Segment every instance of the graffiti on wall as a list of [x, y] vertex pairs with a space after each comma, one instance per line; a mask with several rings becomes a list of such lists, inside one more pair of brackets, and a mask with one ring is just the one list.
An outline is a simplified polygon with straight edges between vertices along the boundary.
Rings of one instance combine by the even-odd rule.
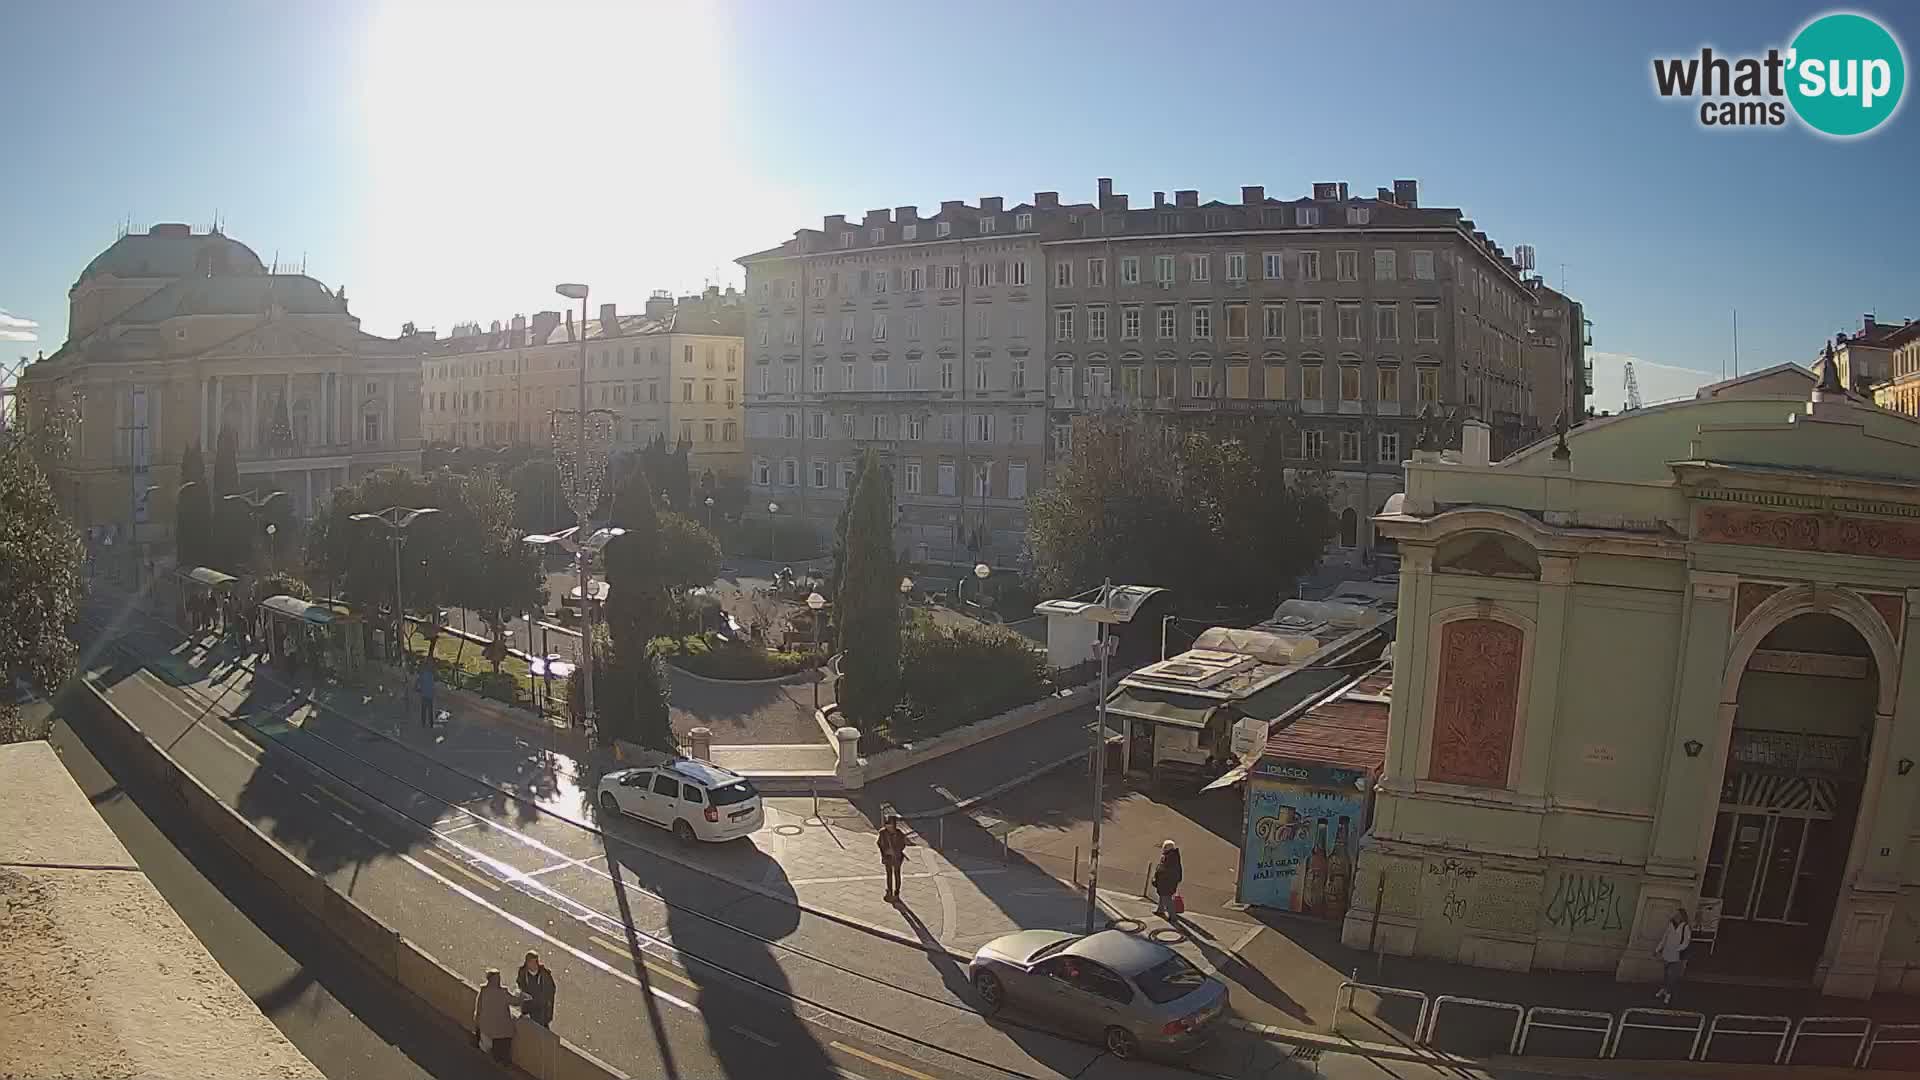
[[1555, 868], [1549, 871], [1544, 892], [1547, 900], [1540, 914], [1544, 925], [1571, 935], [1624, 939], [1630, 931], [1637, 894], [1637, 883], [1597, 871]]
[[1451, 925], [1464, 925], [1469, 917], [1476, 892], [1476, 882], [1481, 872], [1477, 863], [1453, 858], [1428, 858], [1424, 864], [1422, 890], [1424, 911]]

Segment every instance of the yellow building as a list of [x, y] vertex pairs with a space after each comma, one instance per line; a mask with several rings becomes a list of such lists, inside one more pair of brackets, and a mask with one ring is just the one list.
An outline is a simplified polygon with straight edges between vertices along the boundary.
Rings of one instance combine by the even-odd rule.
[[1883, 408], [1910, 416], [1920, 416], [1920, 322], [1906, 324], [1889, 340], [1890, 356], [1887, 378], [1875, 384], [1873, 390], [1875, 403]]
[[419, 344], [364, 333], [344, 295], [303, 274], [275, 273], [247, 246], [219, 232], [196, 233], [186, 224], [161, 224], [123, 236], [86, 266], [70, 290], [69, 338], [56, 352], [28, 366], [18, 382], [23, 415], [30, 423], [58, 408], [77, 417], [70, 455], [54, 472], [55, 492], [80, 526], [123, 537], [137, 524], [142, 543], [169, 539], [182, 454], [193, 443], [203, 447], [210, 474], [221, 428], [235, 430], [242, 487], [284, 491], [295, 517], [310, 517], [340, 485], [386, 465], [419, 468]]
[[[689, 465], [696, 478], [704, 474], [745, 476], [745, 448], [741, 417], [743, 308], [738, 292], [709, 287], [703, 295], [678, 298], [657, 291], [639, 315], [621, 315], [614, 304], [600, 304], [598, 318], [585, 322], [587, 408], [610, 410], [615, 416], [617, 449], [637, 449], [658, 436], [690, 443]], [[581, 341], [571, 314], [547, 311], [482, 330], [476, 325], [457, 327], [450, 338], [431, 345], [423, 382], [422, 423], [429, 441], [464, 446], [546, 445], [551, 412], [579, 408]]]

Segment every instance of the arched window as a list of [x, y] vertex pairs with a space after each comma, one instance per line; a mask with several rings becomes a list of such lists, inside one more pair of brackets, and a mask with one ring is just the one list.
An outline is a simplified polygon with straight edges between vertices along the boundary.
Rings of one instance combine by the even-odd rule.
[[1357, 546], [1358, 517], [1356, 511], [1349, 506], [1341, 513], [1339, 531], [1339, 542], [1342, 547], [1351, 548]]

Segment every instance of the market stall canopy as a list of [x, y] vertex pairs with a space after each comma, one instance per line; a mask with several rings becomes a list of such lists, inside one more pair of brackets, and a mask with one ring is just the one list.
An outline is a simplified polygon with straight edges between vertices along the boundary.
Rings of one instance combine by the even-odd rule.
[[290, 618], [310, 623], [323, 625], [333, 622], [336, 614], [327, 607], [309, 602], [290, 595], [283, 594], [270, 597], [263, 601], [261, 606], [270, 612]]
[[213, 587], [226, 587], [237, 581], [236, 577], [205, 567], [195, 567], [185, 573], [185, 577], [197, 583]]

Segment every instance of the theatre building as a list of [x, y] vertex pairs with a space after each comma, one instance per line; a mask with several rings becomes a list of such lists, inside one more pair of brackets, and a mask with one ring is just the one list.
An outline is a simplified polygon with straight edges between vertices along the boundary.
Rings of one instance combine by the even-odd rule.
[[1856, 997], [1920, 989], [1920, 583], [1920, 424], [1850, 396], [1833, 379], [1803, 397], [1709, 397], [1602, 418], [1491, 464], [1478, 425], [1467, 423], [1460, 452], [1415, 452], [1405, 488], [1375, 521], [1402, 551], [1399, 615], [1386, 758], [1369, 834], [1361, 845], [1343, 931], [1347, 944], [1495, 968], [1606, 971], [1628, 981], [1657, 978], [1653, 947], [1674, 907], [1718, 917], [1717, 936], [1694, 951], [1691, 968]]

